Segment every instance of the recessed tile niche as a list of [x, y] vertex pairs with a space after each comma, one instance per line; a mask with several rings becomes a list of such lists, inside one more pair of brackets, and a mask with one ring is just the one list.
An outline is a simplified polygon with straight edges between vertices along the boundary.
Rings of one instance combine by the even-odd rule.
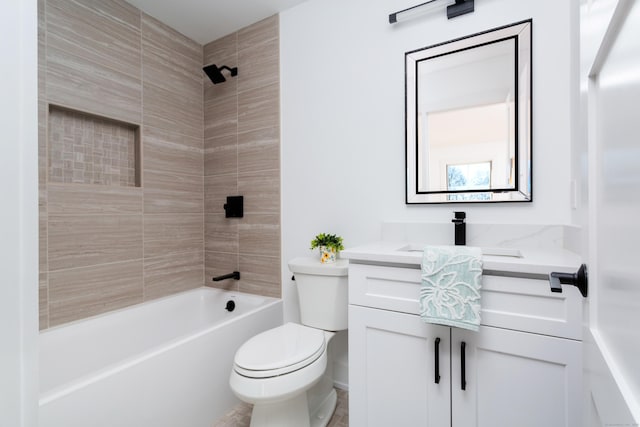
[[57, 106], [49, 105], [48, 154], [48, 181], [55, 183], [71, 183], [137, 187], [141, 186], [140, 171], [140, 157], [139, 126]]

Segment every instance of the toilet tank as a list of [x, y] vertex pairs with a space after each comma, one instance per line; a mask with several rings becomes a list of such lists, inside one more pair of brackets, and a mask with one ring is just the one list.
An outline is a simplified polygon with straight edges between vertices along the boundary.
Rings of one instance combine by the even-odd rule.
[[308, 326], [329, 331], [347, 330], [348, 288], [348, 261], [339, 259], [334, 264], [322, 264], [318, 258], [296, 258], [289, 261], [289, 269], [294, 275], [297, 286], [300, 309], [301, 323]]

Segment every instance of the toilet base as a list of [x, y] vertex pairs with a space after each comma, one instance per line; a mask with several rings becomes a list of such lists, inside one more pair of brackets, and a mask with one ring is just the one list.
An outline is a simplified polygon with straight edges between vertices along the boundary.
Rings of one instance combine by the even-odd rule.
[[[303, 393], [296, 396], [291, 399], [279, 402], [266, 404], [256, 404], [253, 409], [251, 417], [250, 427], [326, 427], [330, 420], [335, 410], [337, 403], [337, 394], [333, 387], [320, 404], [315, 408], [309, 408], [307, 397], [307, 393]], [[311, 409], [314, 413], [309, 413]]]
[[254, 405], [251, 417], [250, 427], [310, 427], [306, 393], [302, 393], [290, 399], [280, 402], [264, 404], [264, 403]]
[[310, 427], [326, 427], [328, 424], [335, 410], [337, 403], [337, 393], [335, 389], [332, 389], [323, 402], [317, 407], [316, 412], [310, 415]]

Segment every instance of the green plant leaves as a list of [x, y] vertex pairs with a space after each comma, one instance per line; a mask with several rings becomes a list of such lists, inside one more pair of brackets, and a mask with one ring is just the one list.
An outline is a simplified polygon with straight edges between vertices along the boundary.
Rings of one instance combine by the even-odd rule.
[[343, 238], [334, 234], [324, 233], [319, 233], [311, 242], [311, 249], [313, 249], [322, 246], [333, 248], [337, 251], [344, 250], [343, 242]]

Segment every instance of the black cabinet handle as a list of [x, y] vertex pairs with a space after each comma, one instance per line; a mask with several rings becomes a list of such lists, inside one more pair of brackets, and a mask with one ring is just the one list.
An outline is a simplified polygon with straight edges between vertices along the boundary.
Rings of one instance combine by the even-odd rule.
[[435, 340], [435, 384], [439, 384], [440, 380], [439, 367], [439, 347], [441, 339], [438, 336]]
[[461, 342], [461, 388], [462, 390], [466, 390], [466, 363], [465, 356], [466, 344], [465, 342]]

